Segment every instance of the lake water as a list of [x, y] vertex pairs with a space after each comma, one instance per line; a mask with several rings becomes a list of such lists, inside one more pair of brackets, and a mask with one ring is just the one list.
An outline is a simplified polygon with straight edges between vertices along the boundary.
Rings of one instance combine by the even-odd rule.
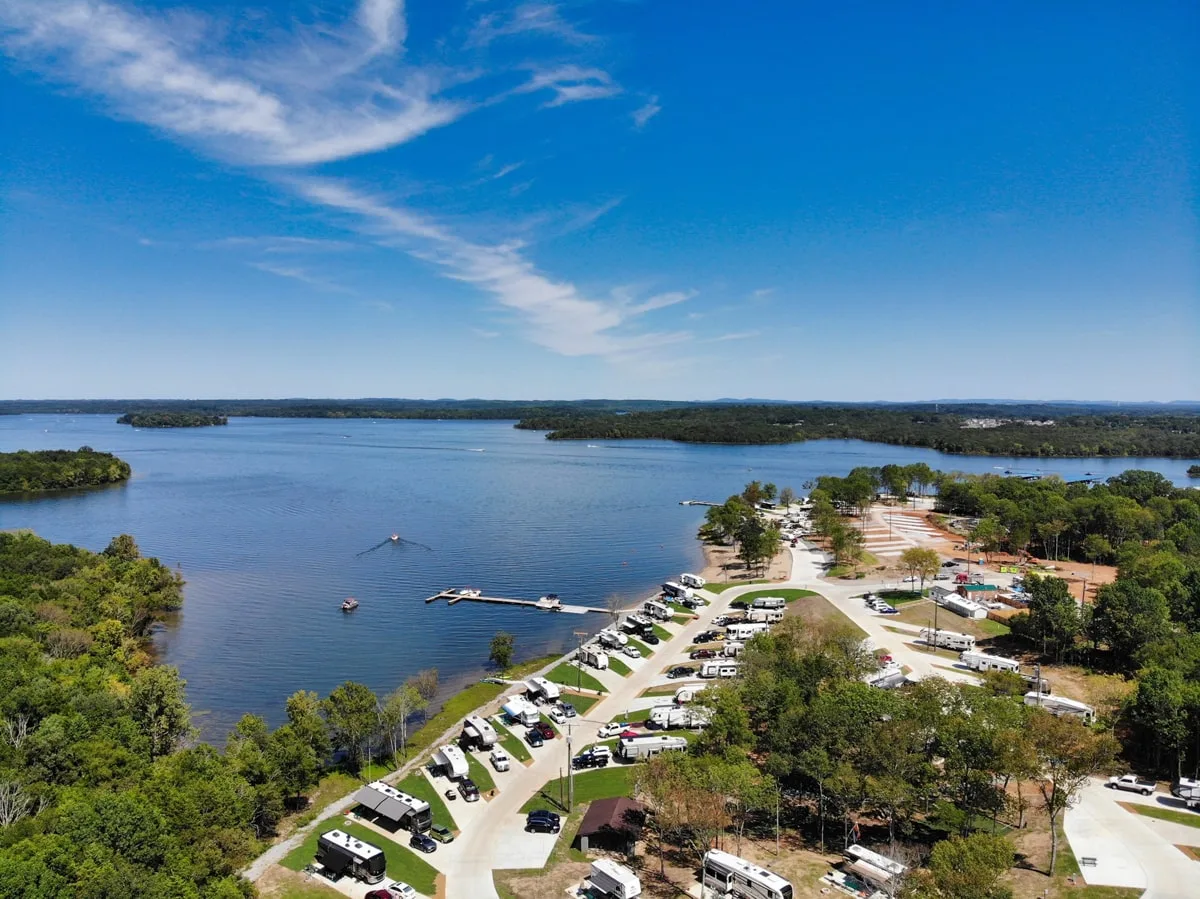
[[[558, 442], [502, 422], [232, 419], [226, 428], [135, 430], [107, 416], [21, 416], [0, 416], [0, 450], [93, 447], [127, 459], [135, 473], [127, 485], [75, 494], [0, 500], [0, 528], [29, 527], [47, 539], [101, 550], [115, 533], [133, 533], [144, 553], [181, 567], [187, 582], [184, 612], [157, 636], [164, 659], [180, 667], [204, 734], [218, 738], [247, 710], [279, 722], [285, 697], [301, 687], [324, 693], [350, 678], [384, 693], [421, 668], [437, 666], [447, 690], [483, 674], [490, 638], [499, 629], [514, 633], [520, 658], [574, 646], [573, 630], [602, 628], [605, 615], [559, 615], [472, 603], [426, 605], [422, 599], [448, 586], [476, 586], [492, 595], [534, 598], [555, 591], [569, 602], [602, 606], [613, 592], [635, 599], [668, 577], [702, 564], [694, 535], [705, 510], [677, 505], [683, 499], [721, 500], [753, 478], [795, 488], [820, 474], [843, 474], [855, 466], [922, 461], [944, 470], [1046, 469], [1070, 477], [1088, 472], [1108, 476], [1132, 467], [1154, 469], [1186, 484], [1186, 460], [1142, 459], [1039, 460], [949, 456], [926, 450], [847, 441], [822, 441], [771, 447], [696, 446], [654, 441]], [[357, 596], [362, 607], [348, 616], [337, 609], [344, 596]], [[425, 547], [387, 542], [392, 532]]]

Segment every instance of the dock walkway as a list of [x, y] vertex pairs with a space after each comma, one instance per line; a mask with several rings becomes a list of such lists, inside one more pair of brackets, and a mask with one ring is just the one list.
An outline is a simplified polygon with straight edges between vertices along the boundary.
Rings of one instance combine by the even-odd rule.
[[486, 596], [481, 594], [465, 593], [456, 589], [447, 589], [425, 599], [427, 604], [444, 598], [449, 606], [461, 601], [468, 601], [523, 606], [545, 611], [573, 614], [583, 614], [591, 612], [605, 614], [610, 613], [607, 608], [592, 607], [556, 602], [550, 602], [544, 599], [535, 600]]

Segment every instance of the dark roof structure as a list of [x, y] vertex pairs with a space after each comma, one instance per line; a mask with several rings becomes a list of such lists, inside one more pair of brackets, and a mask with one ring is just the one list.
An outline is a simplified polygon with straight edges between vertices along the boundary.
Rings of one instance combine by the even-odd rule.
[[625, 838], [636, 840], [641, 831], [644, 815], [644, 808], [641, 803], [626, 797], [596, 800], [592, 803], [582, 821], [577, 835], [581, 838], [594, 837], [600, 835], [620, 835]]

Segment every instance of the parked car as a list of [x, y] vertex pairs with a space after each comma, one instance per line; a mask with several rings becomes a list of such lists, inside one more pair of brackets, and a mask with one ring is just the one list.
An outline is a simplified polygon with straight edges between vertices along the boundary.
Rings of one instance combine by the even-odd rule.
[[444, 825], [433, 825], [428, 833], [441, 843], [448, 843], [454, 840], [454, 832]]
[[417, 899], [418, 894], [413, 887], [406, 883], [401, 881], [394, 881], [385, 888], [393, 899]]
[[386, 889], [378, 889], [376, 890], [372, 890], [365, 894], [365, 899], [393, 899], [393, 894]]
[[954, 568], [959, 564], [955, 561], [944, 561], [941, 567], [946, 568]]
[[559, 702], [558, 707], [566, 718], [573, 718], [577, 716], [577, 711], [572, 704], [565, 702]]
[[607, 747], [596, 747], [580, 754], [572, 760], [572, 766], [576, 769], [584, 769], [607, 766], [611, 758], [611, 754]]
[[716, 615], [712, 620], [713, 626], [721, 627], [725, 626], [731, 620], [730, 617], [724, 614]]
[[632, 658], [641, 658], [641, 653], [634, 645], [627, 645], [622, 650], [625, 655]]
[[750, 606], [750, 602], [745, 600], [735, 599], [730, 602], [729, 607], [735, 609], [748, 609]]
[[511, 763], [510, 757], [502, 747], [496, 746], [491, 751], [489, 758], [496, 771], [506, 771], [510, 769]]
[[717, 641], [724, 638], [724, 634], [718, 631], [712, 630], [706, 630], [697, 635], [694, 642], [698, 644]]
[[948, 574], [940, 573], [935, 575], [932, 579], [934, 581], [947, 581], [951, 580], [951, 576]]
[[908, 583], [917, 583], [920, 579], [916, 576], [909, 576], [903, 578], [903, 582]]
[[553, 727], [548, 723], [544, 721], [539, 721], [532, 726], [534, 730], [538, 731], [544, 740], [552, 740], [556, 738], [557, 733]]
[[667, 672], [667, 676], [672, 679], [689, 676], [695, 673], [695, 668], [691, 666], [675, 666]]
[[1107, 786], [1112, 789], [1139, 793], [1144, 796], [1148, 796], [1156, 790], [1158, 784], [1153, 780], [1140, 778], [1133, 774], [1127, 774], [1119, 777], [1113, 776], [1108, 779]]
[[606, 739], [615, 736], [621, 732], [625, 726], [623, 723], [614, 722], [602, 726], [598, 732], [599, 739]]
[[649, 645], [658, 645], [661, 641], [654, 633], [646, 633], [642, 638], [643, 642]]
[[696, 660], [703, 660], [715, 658], [717, 654], [716, 650], [706, 649], [702, 649], [691, 652], [689, 658]]
[[538, 809], [528, 813], [525, 831], [530, 832], [539, 831], [547, 833], [559, 833], [561, 825], [561, 820], [558, 814], [545, 810]]
[[526, 733], [524, 737], [525, 741], [532, 747], [538, 748], [543, 746], [545, 742], [539, 730], [531, 728]]
[[410, 847], [414, 848], [422, 852], [427, 854], [435, 852], [437, 848], [437, 844], [432, 838], [425, 834], [421, 833], [415, 833], [411, 835], [409, 842]]
[[480, 800], [480, 792], [477, 786], [470, 777], [465, 777], [459, 781], [458, 788], [465, 801], [470, 802], [474, 802]]
[[556, 723], [561, 724], [566, 720], [566, 716], [559, 707], [553, 707], [548, 713], [549, 717]]
[[629, 729], [624, 730], [619, 733], [619, 738], [626, 738], [642, 736], [639, 732], [631, 728], [627, 728]]

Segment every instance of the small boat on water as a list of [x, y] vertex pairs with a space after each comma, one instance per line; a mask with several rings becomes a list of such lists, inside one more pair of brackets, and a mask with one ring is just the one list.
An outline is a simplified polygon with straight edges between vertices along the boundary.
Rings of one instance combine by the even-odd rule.
[[558, 612], [562, 610], [562, 604], [560, 599], [556, 593], [549, 593], [539, 598], [536, 602], [536, 606], [540, 609]]
[[456, 595], [465, 598], [477, 598], [483, 595], [481, 589], [471, 588], [462, 588], [454, 591]]
[[393, 533], [390, 537], [390, 541], [394, 543], [398, 543], [401, 538], [397, 533]]
[[344, 612], [348, 612], [357, 609], [359, 605], [359, 601], [352, 597], [348, 597], [341, 603], [341, 610]]

